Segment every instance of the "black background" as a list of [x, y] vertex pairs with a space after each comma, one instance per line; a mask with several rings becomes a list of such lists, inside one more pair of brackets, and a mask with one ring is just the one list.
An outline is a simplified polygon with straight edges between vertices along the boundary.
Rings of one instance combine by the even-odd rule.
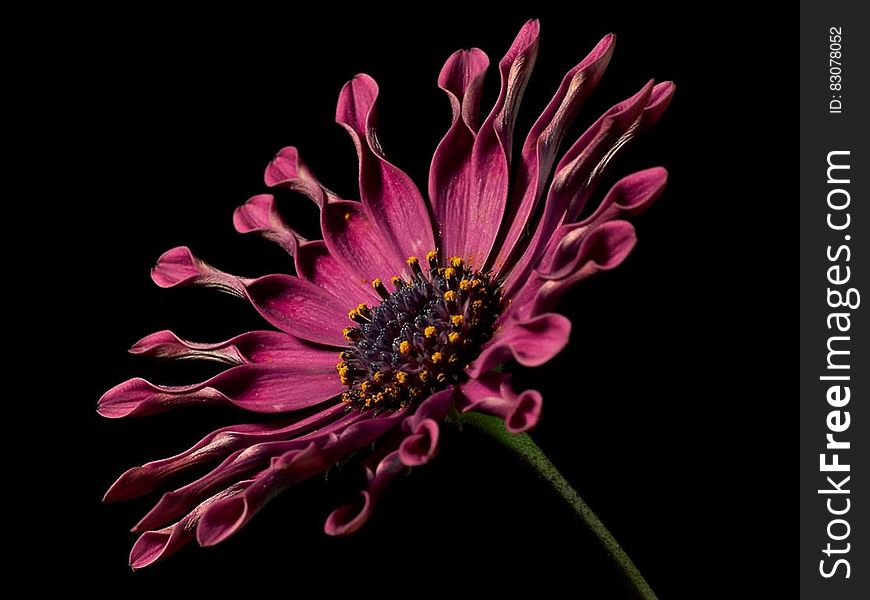
[[[264, 189], [262, 170], [279, 147], [294, 144], [321, 180], [345, 197], [356, 197], [356, 158], [345, 132], [332, 122], [338, 90], [355, 72], [369, 72], [380, 84], [381, 139], [388, 155], [420, 183], [425, 182], [432, 151], [449, 123], [449, 104], [434, 82], [446, 56], [459, 47], [481, 46], [496, 64], [527, 16], [543, 20], [539, 59], [520, 111], [516, 147], [564, 74], [609, 30], [619, 37], [610, 69], [579, 115], [570, 140], [612, 104], [632, 94], [651, 77], [677, 82], [676, 98], [661, 122], [614, 162], [606, 184], [635, 169], [663, 164], [672, 173], [666, 194], [636, 222], [640, 243], [623, 267], [578, 286], [561, 307], [574, 323], [572, 343], [562, 355], [541, 369], [516, 374], [518, 388], [537, 387], [545, 396], [545, 414], [533, 436], [617, 537], [662, 598], [773, 597], [761, 588], [783, 591], [782, 577], [773, 570], [794, 547], [792, 537], [782, 537], [787, 510], [778, 504], [790, 469], [775, 446], [787, 428], [784, 372], [775, 360], [797, 346], [785, 323], [794, 324], [790, 262], [795, 198], [765, 162], [768, 150], [790, 151], [796, 127], [792, 99], [768, 100], [791, 80], [782, 35], [738, 11], [680, 14], [675, 8], [589, 5], [554, 11], [538, 3], [524, 10], [472, 11], [466, 6], [430, 6], [417, 15], [331, 8], [303, 15], [294, 8], [252, 16], [227, 13], [190, 18], [166, 13], [119, 19], [114, 27], [88, 27], [69, 48], [70, 104], [62, 108], [78, 139], [71, 149], [86, 196], [74, 204], [65, 247], [77, 285], [74, 328], [82, 328], [71, 358], [76, 384], [61, 401], [75, 413], [82, 462], [90, 467], [83, 485], [71, 489], [76, 505], [46, 517], [59, 533], [77, 522], [74, 550], [65, 561], [91, 586], [125, 592], [243, 585], [288, 596], [313, 586], [325, 593], [405, 594], [478, 590], [490, 594], [536, 587], [539, 595], [621, 599], [619, 579], [592, 540], [546, 487], [504, 453], [470, 434], [448, 433], [437, 461], [394, 484], [363, 532], [335, 540], [322, 534], [322, 522], [333, 506], [348, 500], [361, 480], [354, 469], [300, 486], [273, 501], [243, 532], [215, 549], [188, 548], [157, 566], [132, 574], [125, 561], [134, 537], [126, 532], [156, 498], [101, 506], [104, 489], [127, 467], [177, 452], [215, 427], [246, 418], [230, 410], [182, 411], [143, 419], [107, 421], [92, 412], [101, 392], [135, 374], [163, 383], [193, 382], [215, 371], [207, 366], [157, 364], [123, 352], [143, 334], [168, 327], [186, 338], [212, 341], [262, 325], [251, 309], [230, 297], [203, 290], [158, 290], [147, 272], [162, 251], [182, 243], [223, 270], [251, 277], [292, 268], [283, 252], [257, 237], [236, 235], [231, 225], [232, 208]], [[288, 193], [280, 197], [292, 221], [313, 236], [311, 204]], [[499, 81], [491, 66], [482, 113], [495, 97]]]

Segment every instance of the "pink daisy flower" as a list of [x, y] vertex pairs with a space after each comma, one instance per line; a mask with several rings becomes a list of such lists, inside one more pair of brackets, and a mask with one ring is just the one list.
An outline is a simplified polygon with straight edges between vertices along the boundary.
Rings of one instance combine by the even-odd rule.
[[618, 266], [635, 247], [635, 231], [625, 218], [645, 210], [662, 192], [668, 174], [661, 167], [640, 171], [617, 181], [594, 210], [584, 210], [610, 160], [627, 142], [660, 119], [674, 92], [673, 83], [647, 83], [634, 95], [609, 109], [555, 162], [565, 131], [607, 67], [615, 40], [609, 34], [567, 74], [527, 136], [516, 164], [511, 164], [515, 115], [538, 53], [538, 21], [526, 23], [498, 66], [502, 87], [490, 114], [479, 124], [479, 100], [488, 58], [480, 49], [459, 50], [448, 58], [437, 81], [450, 100], [454, 120], [432, 156], [427, 199], [404, 172], [387, 160], [377, 135], [376, 101], [379, 89], [371, 77], [359, 74], [341, 89], [335, 120], [349, 132], [358, 154], [360, 201], [342, 199], [322, 185], [292, 147], [283, 148], [265, 170], [265, 184], [301, 192], [319, 207], [323, 240], [305, 240], [282, 219], [270, 194], [254, 196], [234, 212], [234, 225], [240, 233], [256, 232], [281, 245], [294, 259], [296, 275], [276, 274], [250, 279], [219, 271], [180, 246], [162, 254], [151, 275], [159, 287], [187, 285], [214, 287], [248, 301], [275, 330], [250, 331], [221, 343], [195, 343], [164, 330], [145, 337], [132, 347], [132, 353], [163, 358], [216, 360], [230, 367], [200, 384], [169, 387], [134, 378], [111, 389], [99, 400], [98, 413], [109, 418], [147, 415], [190, 404], [230, 405], [256, 413], [281, 416], [279, 420], [230, 426], [213, 432], [184, 452], [128, 470], [107, 490], [106, 501], [135, 498], [158, 489], [168, 478], [214, 463], [204, 476], [164, 495], [133, 529], [139, 534], [129, 562], [136, 569], [162, 560], [195, 538], [201, 546], [215, 545], [238, 532], [276, 493], [326, 470], [353, 454], [360, 454], [369, 482], [356, 500], [333, 511], [325, 522], [325, 533], [342, 536], [364, 525], [390, 480], [409, 468], [425, 465], [437, 452], [440, 426], [446, 417], [474, 411], [501, 417], [508, 432], [521, 433], [537, 424], [543, 400], [536, 390], [516, 391], [498, 366], [509, 360], [534, 368], [553, 358], [568, 342], [571, 323], [553, 310], [565, 290], [594, 273]]

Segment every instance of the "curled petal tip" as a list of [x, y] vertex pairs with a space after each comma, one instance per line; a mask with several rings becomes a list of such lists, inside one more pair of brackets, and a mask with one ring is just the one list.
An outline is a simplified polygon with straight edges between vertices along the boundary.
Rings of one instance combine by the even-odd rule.
[[298, 163], [299, 159], [297, 147], [289, 146], [281, 149], [269, 163], [264, 174], [265, 184], [269, 187], [274, 187], [288, 180], [298, 177]]
[[189, 248], [185, 246], [180, 246], [169, 250], [162, 254], [151, 271], [152, 280], [160, 287], [169, 288], [189, 281], [195, 278], [198, 273], [193, 255]]
[[515, 407], [505, 420], [505, 425], [508, 432], [513, 433], [521, 433], [533, 428], [539, 420], [543, 404], [543, 400], [541, 394], [536, 390], [525, 390], [518, 397]]
[[336, 508], [327, 518], [324, 524], [324, 531], [326, 535], [333, 536], [341, 536], [353, 533], [360, 529], [367, 519], [372, 509], [371, 495], [368, 491], [364, 490], [360, 492], [359, 497], [356, 502]]

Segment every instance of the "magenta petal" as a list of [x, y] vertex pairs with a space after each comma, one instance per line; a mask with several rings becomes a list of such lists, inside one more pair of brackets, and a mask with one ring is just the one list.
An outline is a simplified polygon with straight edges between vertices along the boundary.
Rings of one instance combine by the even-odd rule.
[[219, 500], [230, 498], [244, 490], [246, 482], [223, 490], [202, 503], [178, 522], [166, 528], [156, 531], [148, 531], [139, 536], [133, 547], [129, 559], [129, 564], [134, 570], [148, 566], [173, 554], [189, 542], [193, 540], [198, 522], [207, 508]]
[[341, 91], [336, 112], [336, 121], [348, 131], [355, 145], [359, 160], [359, 184], [361, 197], [367, 213], [389, 245], [401, 259], [412, 255], [421, 256], [435, 248], [433, 232], [427, 207], [418, 189], [405, 173], [386, 160], [377, 137], [375, 104], [378, 93], [377, 83], [368, 75], [360, 74], [345, 85]]
[[360, 203], [349, 201], [337, 201], [326, 206], [321, 214], [321, 226], [324, 237], [324, 241], [332, 256], [344, 265], [347, 271], [357, 277], [356, 282], [361, 285], [369, 285], [371, 281], [377, 278], [387, 282], [392, 276], [402, 274], [407, 268], [403, 257], [399, 256], [385, 241], [380, 232], [368, 216]]
[[346, 343], [341, 330], [351, 324], [347, 317], [347, 311], [354, 306], [348, 307], [333, 295], [312, 283], [293, 276], [277, 274], [259, 278], [249, 283], [246, 287], [247, 295], [258, 311], [269, 323], [285, 332], [310, 341], [343, 347]]
[[477, 379], [473, 379], [462, 386], [462, 412], [476, 411], [501, 417], [505, 420], [505, 428], [512, 433], [521, 433], [534, 427], [539, 420], [543, 403], [542, 395], [536, 390], [525, 390], [518, 395], [512, 389], [510, 375], [493, 372], [487, 372]]
[[266, 185], [270, 187], [283, 187], [305, 195], [321, 208], [329, 201], [334, 198], [333, 194], [323, 187], [301, 159], [296, 148], [291, 146], [282, 149], [272, 160], [267, 167], [264, 177]]
[[508, 261], [542, 194], [565, 132], [573, 121], [581, 105], [596, 86], [610, 62], [616, 37], [608, 33], [582, 61], [565, 75], [558, 90], [531, 129], [524, 144], [520, 162], [517, 167], [514, 183], [513, 202], [506, 216], [505, 224], [508, 228], [494, 264], [496, 275]]
[[149, 529], [180, 517], [202, 500], [228, 484], [245, 478], [267, 466], [270, 460], [293, 450], [302, 450], [313, 442], [322, 442], [335, 433], [344, 429], [362, 418], [359, 412], [344, 413], [344, 415], [328, 424], [300, 436], [289, 439], [260, 442], [234, 452], [207, 474], [176, 490], [166, 492], [157, 503], [140, 521], [134, 528], [134, 532]]
[[564, 348], [568, 341], [571, 329], [571, 321], [560, 314], [551, 313], [536, 316], [526, 320], [508, 320], [499, 334], [483, 351], [468, 371], [470, 377], [475, 378], [512, 357], [522, 365], [532, 367], [540, 366], [554, 357]]
[[447, 93], [453, 111], [452, 124], [434, 153], [429, 176], [429, 194], [440, 238], [442, 255], [446, 257], [463, 256], [466, 230], [471, 224], [465, 220], [473, 177], [471, 153], [477, 130], [477, 118], [481, 88], [489, 61], [485, 53], [478, 49], [459, 50], [449, 57], [439, 76], [438, 85]]
[[279, 423], [234, 425], [217, 430], [206, 436], [192, 447], [172, 457], [150, 462], [127, 470], [112, 484], [102, 500], [109, 502], [119, 501], [138, 497], [152, 491], [162, 482], [170, 477], [252, 445], [272, 440], [294, 438], [316, 428], [324, 426], [337, 420], [345, 411], [345, 406], [337, 404], [306, 418], [289, 423], [285, 420]]
[[437, 452], [439, 437], [439, 425], [435, 420], [428, 418], [421, 421], [415, 426], [414, 431], [401, 442], [399, 449], [399, 455], [403, 464], [409, 467], [422, 466], [429, 462]]
[[661, 167], [655, 167], [633, 173], [619, 180], [609, 191], [602, 202], [593, 214], [578, 223], [573, 227], [586, 227], [617, 219], [626, 216], [639, 214], [645, 210], [661, 195], [667, 182], [668, 171]]
[[[523, 26], [510, 48], [499, 64], [501, 79], [501, 92], [491, 112], [479, 130], [472, 152], [472, 184], [468, 191], [462, 222], [466, 224], [462, 250], [458, 255], [464, 257], [473, 268], [482, 269], [494, 245], [505, 211], [509, 186], [513, 131], [517, 110], [537, 56], [539, 32], [538, 20], [530, 20]], [[443, 228], [459, 227], [458, 223], [441, 223]]]
[[281, 247], [292, 256], [296, 256], [299, 243], [306, 240], [288, 226], [277, 210], [274, 198], [271, 194], [261, 194], [251, 198], [243, 205], [236, 208], [233, 217], [233, 223], [236, 230], [240, 233], [258, 233]]
[[332, 255], [324, 241], [320, 240], [300, 244], [295, 263], [297, 273], [300, 277], [313, 283], [327, 291], [349, 308], [355, 307], [360, 303], [368, 303], [381, 300], [367, 280], [363, 281], [357, 273], [349, 272], [345, 265]]
[[270, 413], [293, 411], [313, 406], [336, 396], [345, 388], [341, 383], [335, 370], [335, 358], [320, 357], [320, 364], [311, 363], [303, 365], [292, 363], [262, 364], [245, 364], [231, 368], [202, 383], [185, 386], [158, 386], [140, 378], [133, 378], [116, 386], [105, 393], [98, 402], [98, 414], [110, 418], [150, 415], [180, 406], [192, 404], [214, 404], [233, 405], [253, 412]]
[[546, 199], [542, 216], [528, 247], [523, 256], [513, 268], [505, 283], [505, 295], [510, 298], [523, 286], [549, 243], [554, 232], [561, 223], [573, 221], [583, 208], [608, 164], [621, 148], [654, 120], [647, 119], [646, 109], [653, 109], [660, 115], [660, 108], [666, 96], [656, 91], [665, 89], [650, 82], [636, 94], [612, 107], [589, 128], [566, 153], [557, 166]]
[[241, 279], [218, 270], [193, 255], [189, 248], [183, 246], [174, 248], [164, 253], [152, 269], [151, 274], [152, 279], [159, 287], [166, 288], [184, 285], [197, 285], [217, 288], [236, 296], [244, 297], [244, 285]]
[[403, 431], [410, 433], [414, 432], [423, 421], [430, 419], [437, 422], [442, 420], [447, 414], [450, 408], [454, 395], [454, 391], [451, 387], [434, 393], [421, 403], [413, 413], [404, 420], [402, 427]]
[[214, 360], [230, 364], [292, 362], [298, 364], [320, 365], [328, 357], [335, 357], [335, 350], [304, 341], [282, 332], [270, 331], [250, 331], [219, 343], [199, 343], [186, 340], [167, 330], [163, 330], [146, 336], [134, 344], [129, 351], [134, 354], [159, 358]]
[[324, 530], [327, 535], [335, 536], [346, 535], [357, 531], [365, 524], [389, 482], [406, 468], [399, 456], [399, 451], [395, 451], [385, 456], [379, 463], [374, 472], [367, 468], [367, 474], [368, 484], [366, 489], [361, 491], [358, 501], [335, 509], [328, 517], [324, 525]]
[[241, 494], [215, 503], [205, 512], [197, 527], [197, 539], [201, 546], [209, 546], [219, 543], [234, 534], [242, 527], [274, 496], [287, 487], [323, 471], [342, 458], [374, 441], [396, 425], [405, 415], [401, 412], [374, 417], [352, 425], [338, 435], [333, 434], [324, 444], [313, 443], [303, 450], [294, 450], [272, 460], [271, 466], [249, 482], [250, 486]]
[[[613, 269], [624, 261], [636, 244], [636, 236], [633, 226], [625, 221], [611, 221], [592, 228], [583, 228], [572, 231], [557, 244], [554, 259], [550, 262], [551, 274], [534, 273], [525, 286], [515, 298], [509, 310], [501, 317], [528, 318], [553, 309], [564, 292], [580, 281], [600, 271]], [[558, 278], [553, 278], [555, 274], [563, 275]]]

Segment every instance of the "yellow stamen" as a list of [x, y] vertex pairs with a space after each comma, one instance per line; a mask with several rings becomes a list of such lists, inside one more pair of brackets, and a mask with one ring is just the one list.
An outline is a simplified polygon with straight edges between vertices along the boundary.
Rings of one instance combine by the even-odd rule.
[[351, 341], [351, 336], [353, 329], [351, 328], [344, 328], [342, 331], [343, 336], [349, 341]]
[[399, 349], [400, 353], [404, 354], [408, 354], [410, 352], [411, 344], [407, 341], [402, 341], [399, 345]]
[[468, 291], [471, 287], [471, 281], [467, 279], [462, 279], [459, 284], [460, 290], [464, 291]]
[[452, 267], [447, 267], [444, 271], [444, 277], [447, 279], [452, 279], [455, 275], [455, 269]]
[[437, 375], [437, 380], [441, 383], [442, 383], [446, 382], [447, 378], [447, 374], [442, 372]]
[[457, 296], [456, 292], [452, 290], [448, 290], [444, 295], [444, 299], [447, 301], [452, 301], [456, 300]]
[[427, 253], [426, 257], [427, 261], [431, 262], [437, 258], [437, 251], [433, 250]]
[[424, 334], [426, 338], [431, 338], [436, 336], [437, 334], [437, 329], [433, 326], [427, 326], [424, 330]]
[[481, 310], [483, 306], [483, 302], [481, 300], [477, 300], [472, 303], [472, 308], [477, 311]]
[[407, 382], [408, 378], [408, 374], [404, 372], [400, 371], [396, 373], [396, 379], [400, 384], [404, 384]]
[[351, 400], [350, 395], [346, 392], [345, 391], [342, 395], [342, 402], [347, 404], [351, 402]]
[[406, 259], [406, 263], [409, 265], [414, 265], [419, 263], [418, 258], [415, 256], [410, 256]]
[[344, 215], [344, 219], [347, 221], [349, 221], [351, 217], [351, 216], [350, 212], [346, 212]]
[[355, 320], [358, 315], [358, 311], [355, 309], [351, 309], [347, 314], [348, 318], [352, 320]]
[[418, 377], [421, 382], [425, 383], [427, 380], [429, 376], [429, 372], [426, 370], [422, 370], [418, 373]]
[[458, 332], [452, 332], [448, 334], [448, 339], [450, 343], [456, 343], [460, 340], [461, 336]]
[[377, 371], [374, 375], [373, 377], [376, 383], [380, 384], [384, 381], [386, 377], [386, 373], [385, 373], [381, 371]]
[[456, 354], [452, 354], [454, 355], [451, 355], [448, 361], [448, 363], [452, 364], [456, 364], [459, 360], [459, 356]]
[[361, 391], [364, 392], [368, 392], [371, 386], [371, 384], [367, 381], [363, 381], [360, 386]]
[[391, 278], [391, 282], [394, 287], [398, 287], [400, 284], [404, 283], [400, 276], [394, 276]]
[[463, 320], [463, 316], [461, 315], [453, 315], [450, 317], [451, 321], [451, 322], [454, 326], [458, 326], [462, 324]]
[[471, 286], [472, 288], [476, 288], [480, 286], [481, 284], [480, 280], [475, 278], [471, 280]]
[[371, 283], [373, 288], [377, 289], [381, 284], [382, 286], [382, 280], [378, 278], [375, 278]]
[[461, 257], [452, 257], [450, 260], [450, 264], [454, 267], [458, 268], [462, 266], [464, 261]]
[[436, 364], [441, 362], [443, 358], [443, 356], [441, 352], [436, 352], [432, 354], [431, 358], [432, 362]]

